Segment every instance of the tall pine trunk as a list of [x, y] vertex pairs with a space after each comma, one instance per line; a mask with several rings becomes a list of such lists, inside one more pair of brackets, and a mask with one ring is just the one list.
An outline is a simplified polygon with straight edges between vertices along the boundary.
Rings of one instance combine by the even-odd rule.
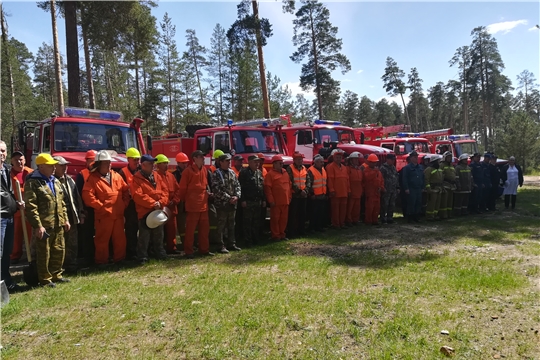
[[66, 41], [67, 78], [68, 82], [68, 104], [71, 106], [80, 107], [81, 94], [80, 83], [79, 53], [78, 44], [77, 13], [77, 1], [64, 1], [65, 19]]
[[57, 28], [56, 17], [56, 7], [55, 0], [50, 1], [51, 10], [52, 30], [53, 34], [54, 56], [55, 69], [56, 89], [59, 116], [63, 116], [64, 112], [63, 89], [62, 82], [61, 63], [61, 59], [59, 49]]
[[264, 66], [264, 61], [261, 34], [259, 19], [257, 0], [252, 0], [252, 4], [254, 17], [257, 23], [256, 30], [256, 36], [258, 57], [259, 69], [263, 102], [264, 114], [265, 118], [269, 119], [271, 115], [270, 112], [270, 106], [268, 92], [266, 77]]
[[[2, 4], [0, 4], [0, 13], [1, 31], [2, 41], [4, 49], [7, 72], [10, 90], [10, 105], [12, 124], [12, 135], [16, 135], [16, 115], [15, 92], [12, 71], [11, 59], [9, 50], [9, 46], [7, 36], [7, 28], [4, 15], [3, 8]], [[15, 149], [11, 149], [12, 151]]]
[[[82, 26], [82, 34], [84, 54], [85, 59], [86, 77], [88, 90], [89, 104], [90, 109], [96, 109], [94, 88], [92, 71], [91, 64], [90, 53], [87, 34], [87, 30], [85, 26]], [[85, 17], [85, 13], [83, 9], [81, 9], [81, 17]]]
[[319, 119], [324, 119], [323, 114], [322, 102], [321, 87], [319, 76], [319, 67], [318, 62], [317, 45], [316, 41], [314, 23], [312, 10], [310, 8], [310, 22], [311, 34], [312, 48], [314, 59], [314, 68], [316, 85], [317, 101], [318, 105]]

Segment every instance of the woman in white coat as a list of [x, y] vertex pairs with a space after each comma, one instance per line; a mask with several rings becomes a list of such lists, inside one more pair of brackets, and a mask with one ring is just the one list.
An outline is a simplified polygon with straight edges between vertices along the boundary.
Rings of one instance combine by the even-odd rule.
[[524, 182], [522, 170], [519, 165], [515, 164], [515, 156], [510, 156], [508, 164], [504, 166], [501, 172], [501, 180], [504, 186], [504, 192], [503, 192], [505, 203], [505, 208], [508, 209], [511, 201], [512, 210], [513, 208], [514, 210], [516, 202], [518, 185], [519, 187], [523, 186], [523, 182]]

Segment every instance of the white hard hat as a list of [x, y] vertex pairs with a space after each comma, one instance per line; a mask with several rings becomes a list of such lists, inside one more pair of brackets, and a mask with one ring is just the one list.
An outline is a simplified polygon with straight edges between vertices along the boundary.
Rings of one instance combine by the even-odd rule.
[[112, 161], [112, 158], [109, 152], [105, 150], [101, 150], [97, 152], [95, 159], [96, 162], [101, 161]]
[[463, 154], [459, 157], [459, 161], [466, 160], [468, 160], [469, 156], [469, 155], [465, 153]]
[[331, 155], [335, 155], [337, 153], [342, 154], [344, 151], [340, 149], [334, 149], [333, 151], [332, 149]]
[[360, 153], [355, 151], [356, 152], [351, 153], [348, 158], [360, 158]]
[[153, 229], [167, 222], [168, 218], [166, 213], [162, 210], [155, 210], [148, 214], [148, 215], [146, 219], [146, 224], [148, 228]]
[[448, 156], [453, 156], [453, 155], [450, 151], [446, 151], [442, 156], [443, 160], [444, 159]]
[[437, 154], [433, 154], [435, 155], [431, 155], [430, 160], [430, 162], [435, 162], [433, 161], [441, 160], [442, 158], [442, 156]]

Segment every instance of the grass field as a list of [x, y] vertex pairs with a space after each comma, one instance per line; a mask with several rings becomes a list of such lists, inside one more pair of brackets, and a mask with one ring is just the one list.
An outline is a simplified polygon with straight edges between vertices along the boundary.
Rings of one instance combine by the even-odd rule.
[[192, 260], [173, 259], [115, 272], [97, 272], [70, 278], [72, 282], [53, 289], [36, 289], [12, 296], [11, 301], [2, 311], [2, 359], [392, 359], [429, 359], [446, 358], [439, 350], [444, 345], [454, 348], [456, 359], [540, 359], [540, 187], [523, 187], [518, 197], [518, 209], [413, 226], [403, 222], [378, 228], [362, 226], [340, 232], [329, 231], [321, 236], [267, 245], [233, 254]]

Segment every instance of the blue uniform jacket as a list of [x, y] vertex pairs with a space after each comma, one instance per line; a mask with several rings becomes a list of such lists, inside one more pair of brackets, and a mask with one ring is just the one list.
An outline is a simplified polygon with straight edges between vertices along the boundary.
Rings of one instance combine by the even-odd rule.
[[473, 179], [474, 184], [475, 184], [480, 187], [484, 182], [484, 171], [483, 166], [479, 163], [471, 162], [470, 166], [471, 170], [471, 174]]
[[421, 165], [415, 165], [411, 163], [402, 169], [403, 174], [402, 175], [402, 188], [405, 192], [405, 190], [422, 190], [424, 187], [424, 174]]

